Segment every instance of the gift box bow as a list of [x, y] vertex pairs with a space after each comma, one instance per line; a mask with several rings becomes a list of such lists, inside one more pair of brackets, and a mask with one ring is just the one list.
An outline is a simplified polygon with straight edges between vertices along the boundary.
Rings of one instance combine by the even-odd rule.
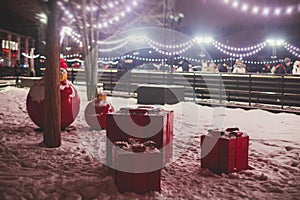
[[239, 137], [243, 136], [243, 132], [240, 131], [239, 128], [235, 127], [236, 128], [226, 128], [225, 131], [215, 130], [208, 130], [208, 133], [213, 136], [218, 137], [222, 136], [231, 137]]
[[141, 142], [141, 140], [134, 138], [129, 138], [128, 141], [116, 141], [114, 144], [121, 149], [134, 152], [137, 153], [146, 152], [146, 151], [148, 152], [157, 150], [156, 144], [154, 141], [148, 140], [150, 141]]

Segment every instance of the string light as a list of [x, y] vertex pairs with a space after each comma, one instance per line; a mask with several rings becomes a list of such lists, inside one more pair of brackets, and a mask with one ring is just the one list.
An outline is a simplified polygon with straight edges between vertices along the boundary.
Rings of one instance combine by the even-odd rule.
[[66, 59], [67, 62], [78, 62], [83, 63], [84, 61], [77, 58], [73, 59]]
[[31, 55], [24, 52], [20, 53], [25, 57], [31, 59], [35, 59], [39, 57], [40, 55], [41, 54], [32, 55], [31, 57]]
[[[263, 42], [257, 45], [245, 48], [239, 48], [235, 47], [227, 46], [218, 42], [214, 41], [213, 44], [218, 50], [225, 54], [235, 57], [247, 57], [255, 54], [262, 50], [267, 44], [267, 42]], [[236, 52], [240, 52], [247, 51], [249, 52], [242, 53], [238, 53]], [[229, 51], [227, 50], [231, 50], [231, 52]]]
[[[121, 59], [131, 59], [143, 61], [152, 62], [160, 62], [169, 60], [166, 58], [151, 58], [141, 57], [129, 55], [124, 55], [120, 57], [105, 57], [99, 58], [99, 62], [101, 60], [102, 62], [109, 61], [113, 61]], [[234, 61], [237, 59], [230, 57], [231, 58], [215, 59], [204, 60], [202, 59], [198, 59], [182, 56], [178, 56], [173, 59], [178, 60], [179, 60], [183, 59], [189, 61], [198, 63], [202, 63], [206, 61], [209, 63], [213, 62], [214, 63], [220, 63]], [[268, 64], [276, 64], [282, 62], [283, 62], [283, 60], [279, 60], [263, 61], [253, 61], [243, 60], [244, 63], [247, 64], [263, 65]]]
[[214, 44], [217, 48], [218, 47], [229, 50], [237, 52], [241, 52], [253, 50], [257, 49], [262, 48], [266, 45], [266, 42], [263, 42], [253, 46], [245, 47], [242, 48], [238, 47], [228, 46], [219, 42], [218, 42], [214, 40], [213, 42], [213, 46]]
[[109, 45], [121, 43], [125, 41], [128, 41], [128, 38], [127, 37], [122, 39], [117, 40], [107, 41], [98, 41], [98, 44]]
[[[300, 12], [300, 4], [289, 5], [285, 5], [280, 7], [269, 7], [261, 5], [250, 5], [241, 1], [233, 0], [223, 0], [223, 3], [228, 6], [232, 7], [233, 9], [240, 10], [243, 12], [251, 11], [249, 12], [256, 15], [260, 13], [261, 11], [261, 15], [266, 16], [270, 16], [272, 13], [274, 16], [287, 15], [291, 15], [295, 9], [295, 8], [299, 8], [298, 9], [297, 11]], [[286, 12], [281, 12], [284, 11]]]
[[128, 42], [128, 40], [125, 40], [124, 42], [114, 47], [105, 49], [99, 49], [100, 52], [111, 52], [115, 50], [119, 49], [125, 46]]
[[[212, 38], [198, 37], [190, 40], [183, 43], [177, 44], [165, 44], [157, 42], [145, 36], [129, 36], [117, 40], [97, 41], [98, 44], [101, 44], [101, 49], [98, 50], [101, 52], [111, 52], [118, 49], [122, 48], [130, 42], [134, 42], [138, 41], [142, 42], [144, 41], [154, 50], [160, 54], [170, 56], [181, 55], [191, 48], [193, 45], [205, 43], [209, 44], [211, 40], [213, 45], [213, 46], [221, 52], [234, 58], [242, 58], [254, 55], [263, 49], [268, 45], [275, 46], [284, 46], [285, 49], [296, 57], [300, 57], [300, 48], [294, 46], [282, 40], [269, 39], [263, 42], [259, 43], [255, 45], [244, 47], [237, 47], [226, 45], [220, 42], [210, 39]], [[68, 28], [64, 28], [61, 35], [68, 35], [72, 38], [77, 42], [82, 45], [80, 41], [81, 36], [78, 34], [69, 30]], [[191, 58], [187, 58], [193, 61], [200, 61], [202, 60]], [[145, 57], [140, 59], [147, 61]], [[139, 58], [138, 56], [134, 58]], [[115, 57], [111, 59], [116, 59]]]
[[283, 45], [285, 49], [293, 55], [297, 57], [300, 57], [300, 48], [294, 46], [285, 42]]
[[[171, 45], [167, 45], [156, 42], [150, 39], [146, 39], [146, 43], [152, 48], [156, 51], [162, 54], [166, 55], [170, 55], [181, 54], [185, 52], [191, 48], [194, 44], [194, 42], [192, 40], [181, 44]], [[168, 50], [181, 49], [174, 52], [169, 52], [161, 50], [162, 49], [166, 49]]]
[[[108, 26], [108, 24], [112, 24], [117, 23], [121, 20], [120, 19], [125, 17], [126, 15], [126, 13], [130, 13], [131, 12], [133, 8], [131, 7], [137, 7], [138, 3], [137, 0], [132, 0], [132, 3], [130, 4], [126, 4], [126, 7], [125, 5], [125, 1], [119, 1], [115, 0], [117, 1], [112, 1], [107, 4], [101, 6], [103, 10], [111, 9], [106, 12], [111, 13], [117, 13], [119, 14], [114, 14], [114, 16], [110, 18], [104, 19], [96, 25], [95, 23], [94, 27], [100, 29], [109, 27]], [[76, 21], [75, 19], [74, 21], [74, 15], [69, 11], [67, 9], [61, 1], [58, 1], [57, 3], [60, 7], [61, 10], [64, 11], [64, 15], [68, 17], [71, 20], [70, 23], [73, 22], [72, 23]], [[86, 10], [89, 12], [94, 12], [98, 10], [98, 8], [94, 6], [95, 7], [86, 7]], [[121, 3], [123, 3], [124, 8], [119, 10], [126, 10], [126, 12], [122, 11], [123, 12], [116, 12], [112, 9], [119, 8], [121, 8]], [[83, 9], [82, 8], [82, 6], [77, 4], [77, 5], [74, 6], [79, 10]], [[90, 27], [89, 23], [88, 25], [87, 23], [87, 27]]]

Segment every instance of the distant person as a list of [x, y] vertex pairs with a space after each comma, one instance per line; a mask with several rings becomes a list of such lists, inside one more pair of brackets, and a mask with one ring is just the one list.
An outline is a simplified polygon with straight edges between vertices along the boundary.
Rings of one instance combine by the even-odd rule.
[[14, 68], [16, 79], [15, 86], [18, 87], [19, 85], [19, 76], [21, 75], [22, 67], [21, 69], [21, 64], [19, 60], [17, 60], [14, 66]]
[[274, 74], [275, 74], [276, 66], [278, 65], [273, 65], [271, 68], [271, 73]]
[[218, 63], [217, 68], [220, 73], [224, 73], [228, 72], [228, 67], [226, 66], [229, 66], [225, 63], [221, 64], [219, 64]]
[[242, 61], [242, 60], [237, 59], [235, 64], [234, 64], [232, 73], [246, 73], [246, 66]]
[[189, 65], [187, 61], [183, 60], [182, 60], [178, 63], [180, 68], [181, 67], [182, 67], [182, 71], [185, 72], [189, 72]]
[[121, 72], [126, 72], [128, 70], [126, 66], [125, 60], [124, 59], [120, 59], [119, 63], [117, 65], [117, 70]]
[[293, 66], [291, 64], [291, 59], [289, 58], [285, 58], [284, 60], [284, 64], [286, 68], [286, 73], [288, 74], [292, 74]]
[[261, 73], [271, 73], [271, 67], [269, 63], [267, 63], [267, 65], [266, 63], [262, 69], [261, 68]]
[[295, 61], [295, 62], [293, 66], [293, 69], [292, 74], [295, 74], [300, 75], [300, 61], [299, 60]]
[[203, 72], [207, 72], [208, 70], [208, 63], [205, 59], [202, 63], [201, 71]]
[[283, 62], [284, 63], [281, 63], [277, 65], [276, 66], [274, 73], [275, 74], [283, 75], [286, 74], [291, 74], [292, 72], [291, 59], [286, 57]]

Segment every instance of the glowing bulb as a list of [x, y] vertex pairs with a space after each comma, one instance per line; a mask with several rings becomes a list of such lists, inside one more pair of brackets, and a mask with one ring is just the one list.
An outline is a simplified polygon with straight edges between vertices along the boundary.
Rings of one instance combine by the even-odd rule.
[[259, 10], [259, 8], [260, 7], [257, 6], [253, 7], [252, 12], [255, 14], [257, 14]]
[[98, 8], [95, 6], [93, 6], [92, 9], [94, 11], [96, 11]]
[[243, 4], [242, 7], [242, 11], [246, 12], [247, 11], [249, 7], [248, 4]]
[[137, 2], [135, 1], [132, 2], [133, 6], [137, 6]]
[[108, 5], [110, 8], [113, 8], [114, 6], [112, 2], [109, 2]]
[[263, 15], [268, 15], [270, 11], [270, 9], [268, 8], [264, 8], [263, 13]]
[[288, 7], [286, 11], [287, 14], [291, 14], [293, 10], [293, 7]]
[[239, 4], [239, 2], [238, 1], [234, 1], [232, 6], [235, 8], [237, 8]]

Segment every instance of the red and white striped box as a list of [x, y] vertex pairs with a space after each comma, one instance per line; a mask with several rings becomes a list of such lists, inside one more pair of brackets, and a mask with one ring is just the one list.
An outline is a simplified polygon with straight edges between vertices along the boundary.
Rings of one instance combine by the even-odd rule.
[[236, 134], [228, 133], [222, 135], [214, 134], [201, 135], [201, 167], [206, 168], [216, 173], [228, 173], [237, 172], [248, 168], [248, 157], [249, 137], [246, 133], [238, 132], [238, 137]]
[[107, 165], [110, 166], [112, 162], [111, 157], [112, 148], [115, 141], [126, 141], [130, 138], [134, 138], [139, 139], [143, 142], [151, 140], [155, 142], [158, 149], [161, 151], [162, 155], [161, 165], [162, 167], [171, 160], [172, 156], [173, 148], [173, 126], [174, 112], [165, 110], [157, 109], [151, 109], [151, 107], [138, 107], [136, 108], [125, 108], [115, 112], [107, 114], [107, 124], [106, 129], [107, 133], [106, 152], [107, 150], [106, 157]]
[[134, 192], [140, 194], [144, 194], [148, 192], [155, 191], [161, 191], [161, 171], [159, 162], [160, 162], [162, 156], [160, 151], [156, 150], [147, 151], [139, 153], [136, 153], [131, 150], [123, 150], [118, 147], [114, 146], [112, 150], [112, 165], [114, 169], [113, 173], [114, 180], [117, 188], [120, 193], [130, 192]]

